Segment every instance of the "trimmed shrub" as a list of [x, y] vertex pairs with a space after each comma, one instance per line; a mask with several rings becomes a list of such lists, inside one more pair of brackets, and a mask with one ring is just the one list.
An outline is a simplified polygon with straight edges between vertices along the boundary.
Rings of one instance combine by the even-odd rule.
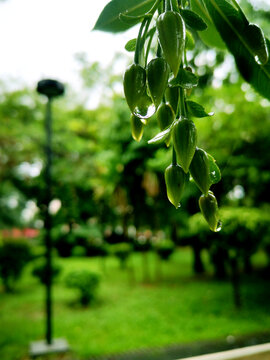
[[79, 270], [68, 273], [65, 279], [66, 286], [70, 288], [76, 288], [79, 292], [79, 301], [81, 305], [86, 306], [93, 302], [96, 296], [97, 289], [100, 282], [100, 278], [98, 274], [85, 270]]
[[86, 255], [89, 257], [94, 257], [99, 256], [103, 257], [108, 255], [108, 251], [107, 246], [102, 240], [98, 239], [94, 240], [95, 239], [89, 239], [87, 240], [86, 249]]
[[27, 243], [25, 239], [5, 239], [0, 246], [0, 275], [6, 292], [13, 291], [15, 282], [19, 279], [23, 270], [25, 266], [32, 258], [29, 244]]
[[79, 257], [85, 257], [86, 255], [86, 248], [84, 246], [76, 245], [72, 250], [72, 256]]
[[112, 245], [110, 246], [111, 252], [113, 255], [117, 257], [119, 261], [122, 268], [124, 268], [129, 257], [132, 252], [133, 248], [131, 244], [125, 243], [117, 243], [119, 244]]
[[167, 261], [169, 260], [175, 249], [175, 247], [174, 243], [170, 240], [164, 240], [159, 243], [156, 244], [155, 247], [156, 252], [161, 259]]
[[66, 234], [58, 234], [56, 238], [55, 236], [54, 242], [54, 246], [57, 250], [59, 256], [62, 257], [70, 257], [72, 254], [72, 250], [75, 245], [75, 241], [76, 241], [75, 237], [72, 233], [68, 233]]

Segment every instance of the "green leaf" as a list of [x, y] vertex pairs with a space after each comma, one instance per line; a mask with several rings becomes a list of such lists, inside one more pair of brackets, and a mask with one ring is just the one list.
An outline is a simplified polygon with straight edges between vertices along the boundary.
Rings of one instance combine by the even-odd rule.
[[210, 180], [211, 184], [213, 184], [218, 183], [221, 179], [221, 173], [219, 168], [217, 164], [216, 165], [216, 160], [209, 154], [207, 152], [208, 161], [209, 159]]
[[198, 78], [196, 75], [189, 71], [182, 68], [179, 71], [176, 78], [175, 78], [170, 81], [170, 85], [173, 87], [178, 86], [180, 86], [186, 89], [190, 89], [197, 86], [198, 84]]
[[204, 4], [203, 5], [203, 0], [192, 0], [190, 1], [191, 5], [191, 9], [201, 16], [201, 17], [205, 22], [207, 25], [207, 29], [204, 31], [199, 33], [199, 35], [202, 40], [206, 45], [220, 49], [225, 49], [226, 47], [215, 27], [207, 10]]
[[192, 35], [189, 31], [186, 31], [186, 37], [185, 46], [187, 50], [193, 50], [195, 47], [195, 43], [194, 39]]
[[172, 130], [172, 125], [163, 131], [159, 133], [153, 138], [148, 141], [148, 144], [158, 144], [163, 142], [168, 139], [169, 135], [170, 137], [171, 128]]
[[264, 65], [268, 62], [269, 57], [268, 48], [267, 50], [266, 40], [262, 31], [260, 27], [255, 24], [249, 24], [246, 29], [245, 34], [245, 39], [250, 47], [257, 62]]
[[136, 45], [136, 41], [137, 39], [135, 38], [130, 40], [126, 43], [125, 48], [125, 50], [129, 51], [127, 52], [131, 52], [135, 51]]
[[181, 14], [186, 24], [187, 25], [193, 29], [198, 31], [202, 31], [207, 29], [207, 25], [205, 22], [199, 15], [192, 11], [187, 9], [182, 9], [181, 12]]
[[105, 6], [100, 15], [93, 29], [94, 30], [98, 30], [115, 33], [124, 31], [130, 28], [136, 24], [129, 24], [125, 23], [119, 19], [119, 15], [125, 13], [130, 16], [136, 16], [143, 15], [150, 10], [156, 0], [112, 0]]
[[143, 20], [143, 15], [141, 16], [131, 16], [127, 15], [124, 13], [120, 13], [119, 15], [119, 19], [123, 22], [128, 25], [132, 25], [131, 26], [135, 25]]
[[213, 116], [214, 114], [214, 112], [207, 113], [202, 105], [199, 104], [193, 101], [188, 100], [186, 103], [189, 115], [199, 118], [210, 116]]
[[[226, 1], [224, 0], [203, 0], [216, 27], [227, 46], [229, 50], [234, 56], [239, 71], [245, 80], [253, 86], [255, 90], [259, 92], [263, 96], [268, 99], [270, 99], [270, 61], [268, 60], [267, 64], [263, 65], [258, 64], [254, 57], [254, 50], [250, 48], [250, 44], [246, 39], [246, 34], [247, 24], [240, 11], [235, 8]], [[266, 41], [269, 53], [270, 47], [270, 43], [267, 38]]]
[[[136, 48], [136, 43], [137, 39], [135, 38], [130, 40], [126, 43], [125, 48], [125, 50], [129, 52], [134, 52]], [[154, 27], [150, 29], [147, 33], [146, 38], [153, 36], [153, 34], [156, 30], [156, 27]]]

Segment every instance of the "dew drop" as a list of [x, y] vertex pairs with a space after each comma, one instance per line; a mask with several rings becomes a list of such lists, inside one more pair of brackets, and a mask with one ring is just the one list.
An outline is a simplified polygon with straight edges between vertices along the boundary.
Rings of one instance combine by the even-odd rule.
[[222, 228], [222, 223], [220, 219], [217, 224], [217, 226], [215, 232], [219, 232]]
[[145, 125], [147, 125], [148, 121], [147, 118], [140, 118], [141, 123]]
[[257, 55], [254, 57], [256, 62], [258, 63], [256, 64], [262, 65], [263, 65], [263, 64], [260, 59], [258, 55]]
[[155, 113], [156, 109], [154, 105], [155, 104], [151, 104], [149, 105], [138, 106], [136, 107], [135, 108], [133, 112], [134, 115], [142, 119], [146, 119], [149, 118]]

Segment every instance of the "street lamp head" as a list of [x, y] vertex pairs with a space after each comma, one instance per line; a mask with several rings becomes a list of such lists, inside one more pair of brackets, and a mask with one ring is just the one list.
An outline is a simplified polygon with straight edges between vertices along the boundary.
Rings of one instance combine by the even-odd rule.
[[55, 80], [49, 79], [46, 79], [39, 81], [37, 87], [37, 91], [41, 94], [46, 95], [49, 99], [54, 97], [59, 96], [64, 94], [64, 85], [61, 83]]

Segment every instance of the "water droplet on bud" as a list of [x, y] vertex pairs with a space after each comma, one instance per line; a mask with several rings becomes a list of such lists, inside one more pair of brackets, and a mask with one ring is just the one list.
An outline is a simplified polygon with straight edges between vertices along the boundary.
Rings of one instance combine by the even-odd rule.
[[149, 104], [151, 105], [145, 104], [141, 105], [143, 106], [136, 106], [133, 112], [134, 115], [142, 119], [146, 119], [151, 117], [155, 112], [156, 108], [155, 108], [154, 104]]
[[215, 232], [219, 232], [222, 228], [222, 224], [221, 220], [218, 220], [217, 226]]

